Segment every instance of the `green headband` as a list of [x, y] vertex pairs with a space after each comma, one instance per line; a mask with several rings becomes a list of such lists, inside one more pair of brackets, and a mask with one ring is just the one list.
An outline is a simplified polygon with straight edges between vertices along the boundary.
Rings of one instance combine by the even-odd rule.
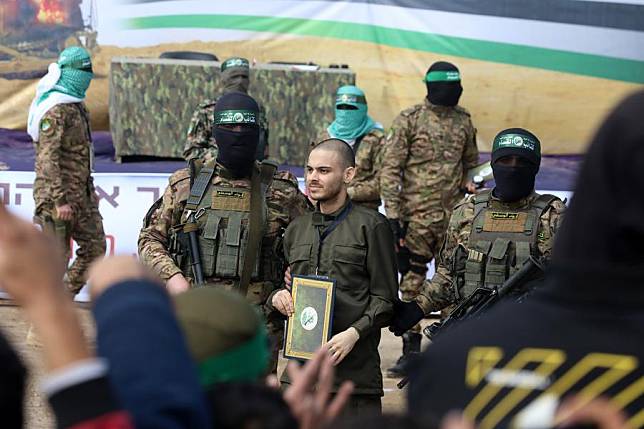
[[266, 332], [264, 326], [260, 326], [256, 335], [252, 339], [238, 347], [208, 359], [198, 365], [199, 380], [203, 386], [210, 386], [216, 383], [232, 381], [255, 381], [263, 375], [266, 371], [269, 357], [268, 350], [268, 342]]
[[231, 58], [222, 63], [221, 68], [222, 72], [229, 68], [234, 67], [239, 67], [247, 69], [249, 69], [249, 62], [247, 59], [241, 58]]
[[257, 125], [257, 113], [253, 111], [247, 110], [223, 110], [225, 111], [215, 112], [215, 125], [228, 124], [246, 124]]
[[336, 105], [343, 104], [352, 104], [350, 103], [356, 104], [358, 103], [367, 105], [366, 99], [364, 96], [351, 94], [339, 94], [336, 98]]
[[539, 156], [540, 156], [540, 144], [531, 137], [527, 135], [515, 133], [510, 133], [508, 134], [504, 134], [496, 138], [493, 144], [492, 152], [504, 148], [514, 148], [527, 150], [533, 152]]
[[427, 74], [425, 78], [425, 82], [453, 82], [461, 80], [459, 71], [432, 71]]

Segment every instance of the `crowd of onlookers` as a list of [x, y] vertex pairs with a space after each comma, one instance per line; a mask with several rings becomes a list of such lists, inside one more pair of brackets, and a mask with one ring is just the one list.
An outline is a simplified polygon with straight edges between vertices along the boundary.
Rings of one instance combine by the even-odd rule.
[[[478, 319], [463, 323], [438, 339], [413, 366], [405, 415], [351, 416], [342, 411], [353, 389], [348, 382], [335, 394], [330, 393], [335, 371], [329, 355], [323, 350], [303, 366], [287, 365], [292, 384], [281, 391], [274, 376], [264, 377], [268, 358], [262, 319], [242, 297], [217, 289], [197, 288], [172, 299], [147, 270], [131, 257], [111, 257], [95, 263], [89, 274], [93, 315], [96, 326], [96, 351], [84, 338], [73, 301], [61, 286], [61, 256], [54, 239], [13, 215], [0, 203], [0, 281], [3, 289], [22, 307], [42, 346], [46, 375], [40, 386], [53, 410], [58, 427], [82, 429], [169, 428], [313, 428], [330, 427], [413, 428], [418, 427], [475, 428], [469, 417], [479, 415], [472, 394], [469, 353], [475, 346], [498, 350], [511, 358], [529, 350], [528, 356], [546, 366], [529, 368], [560, 389], [554, 404], [515, 421], [519, 427], [568, 427], [584, 425], [607, 428], [644, 426], [644, 375], [639, 362], [644, 356], [644, 294], [638, 289], [644, 280], [644, 204], [637, 192], [644, 187], [644, 93], [640, 92], [623, 101], [603, 124], [589, 148], [566, 219], [560, 231], [544, 285], [524, 302], [503, 302]], [[9, 343], [0, 336], [0, 427], [22, 428], [26, 369]], [[561, 376], [577, 363], [591, 359], [597, 371], [579, 375], [579, 386]], [[496, 403], [522, 400], [522, 389], [514, 389]], [[479, 427], [495, 427], [500, 420], [484, 418]], [[535, 359], [539, 349], [554, 353], [546, 359]], [[623, 356], [614, 363], [604, 364], [612, 356]], [[489, 378], [487, 388], [496, 389]]]

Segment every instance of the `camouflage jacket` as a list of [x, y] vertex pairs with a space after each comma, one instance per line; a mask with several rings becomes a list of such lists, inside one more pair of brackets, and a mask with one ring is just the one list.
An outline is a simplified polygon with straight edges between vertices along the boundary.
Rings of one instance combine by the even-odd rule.
[[478, 150], [476, 146], [476, 131], [466, 110], [458, 106], [454, 107], [435, 106], [425, 99], [425, 102], [403, 111], [396, 117], [388, 134], [380, 180], [381, 196], [384, 201], [386, 214], [388, 218], [428, 224], [443, 221], [449, 214], [454, 206], [463, 196], [461, 189], [463, 178], [468, 169], [475, 167], [478, 162]]
[[[194, 113], [188, 130], [186, 142], [184, 147], [183, 156], [186, 161], [196, 158], [207, 161], [216, 159], [218, 150], [216, 142], [212, 132], [214, 125], [214, 112], [217, 101], [207, 100], [198, 105], [197, 109]], [[265, 109], [260, 105], [259, 124], [264, 140], [268, 145], [269, 126], [266, 117]]]
[[[363, 205], [376, 209], [380, 206], [380, 198], [379, 175], [382, 164], [385, 140], [383, 131], [379, 129], [373, 129], [361, 138], [356, 154], [355, 152], [356, 172], [355, 176], [347, 190], [352, 200]], [[331, 137], [326, 130], [320, 137], [318, 142]]]
[[91, 196], [93, 196], [94, 190], [91, 176], [93, 160], [93, 150], [89, 122], [89, 113], [83, 103], [57, 104], [45, 114], [40, 122], [39, 141], [34, 143], [36, 156], [35, 163], [35, 171], [36, 175], [33, 192], [37, 212], [44, 207], [61, 206], [65, 204], [78, 205]]
[[[138, 239], [138, 248], [140, 259], [165, 281], [181, 271], [172, 258], [169, 251], [169, 236], [173, 227], [185, 223], [187, 214], [184, 209], [190, 192], [190, 174], [188, 168], [177, 171], [170, 176], [169, 183], [162, 197], [150, 210]], [[281, 237], [289, 223], [296, 217], [313, 209], [308, 200], [298, 189], [297, 180], [291, 173], [284, 171], [275, 172], [274, 178], [266, 193], [267, 211], [267, 224], [264, 240], [270, 239], [274, 245], [274, 251], [280, 253], [272, 256], [281, 260]], [[248, 290], [249, 294], [260, 294], [258, 301], [265, 299], [272, 290], [278, 286], [284, 271], [273, 279], [262, 279], [270, 284], [251, 284]], [[216, 186], [232, 186], [250, 189], [250, 179], [231, 180], [215, 174], [211, 183]], [[209, 283], [219, 283], [216, 279], [205, 279]], [[233, 287], [233, 283], [229, 281], [225, 286]], [[187, 278], [191, 277], [191, 273], [183, 273]]]
[[[455, 276], [463, 274], [452, 272], [452, 267], [461, 267], [465, 266], [465, 261], [456, 261], [457, 258], [467, 258], [468, 244], [474, 216], [474, 195], [469, 195], [455, 206], [448, 225], [445, 239], [439, 255], [436, 272], [431, 280], [426, 280], [420, 295], [415, 298], [417, 302], [426, 313], [443, 309], [457, 301], [457, 292], [455, 288]], [[551, 255], [555, 235], [562, 220], [565, 209], [564, 203], [558, 198], [551, 202], [541, 216], [537, 234], [537, 246], [536, 253], [547, 261]], [[539, 194], [534, 193], [529, 196], [515, 203], [504, 203], [492, 196], [490, 206], [508, 210], [528, 208], [538, 198]], [[460, 248], [464, 249], [464, 252], [456, 252]]]

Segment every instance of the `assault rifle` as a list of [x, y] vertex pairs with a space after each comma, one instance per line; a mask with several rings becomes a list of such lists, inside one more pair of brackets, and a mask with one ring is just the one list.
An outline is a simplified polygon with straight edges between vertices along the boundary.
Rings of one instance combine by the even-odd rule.
[[190, 213], [187, 222], [183, 227], [183, 231], [188, 237], [188, 253], [190, 257], [194, 281], [197, 286], [202, 286], [204, 282], [201, 260], [200, 252], [197, 234], [199, 229], [194, 213]]
[[530, 280], [535, 278], [544, 272], [544, 268], [543, 264], [532, 257], [530, 257], [519, 270], [513, 274], [501, 285], [497, 288], [493, 288], [479, 287], [463, 301], [442, 321], [426, 326], [423, 332], [426, 337], [431, 340], [438, 334], [447, 330], [452, 326], [460, 321], [479, 316], [486, 311], [504, 297], [513, 292]]
[[[486, 311], [504, 297], [520, 288], [527, 282], [540, 276], [544, 270], [543, 264], [532, 257], [530, 257], [519, 270], [513, 274], [501, 285], [497, 288], [491, 288], [479, 287], [456, 307], [443, 321], [435, 322], [430, 325], [426, 326], [423, 330], [424, 335], [430, 340], [434, 339], [437, 335], [448, 330], [454, 325], [461, 321], [479, 316]], [[408, 377], [405, 377], [396, 385], [401, 389], [405, 387], [409, 380]]]

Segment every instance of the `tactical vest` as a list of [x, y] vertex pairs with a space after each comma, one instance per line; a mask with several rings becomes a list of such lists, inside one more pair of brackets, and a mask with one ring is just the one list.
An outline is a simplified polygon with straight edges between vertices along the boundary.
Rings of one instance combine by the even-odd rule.
[[[208, 164], [191, 172], [192, 186], [183, 217], [187, 217], [191, 211], [198, 226], [198, 238], [203, 278], [214, 278], [221, 280], [243, 280], [246, 273], [247, 281], [263, 279], [265, 275], [260, 267], [266, 266], [264, 259], [270, 256], [270, 252], [265, 252], [264, 238], [267, 227], [267, 215], [266, 192], [272, 181], [277, 165], [264, 160], [258, 172], [255, 168], [251, 182], [251, 189], [224, 185], [216, 186], [212, 184], [212, 176], [222, 173], [219, 166]], [[252, 272], [244, 267], [248, 251], [257, 252], [252, 264]], [[251, 190], [259, 193], [259, 202], [257, 212], [253, 212]], [[258, 222], [259, 229], [253, 234], [251, 230], [251, 224], [254, 220]], [[189, 266], [184, 262], [183, 266], [179, 265], [183, 272], [191, 273]]]
[[463, 297], [469, 296], [479, 287], [491, 288], [500, 286], [532, 256], [538, 256], [537, 240], [541, 216], [556, 197], [548, 194], [540, 195], [528, 207], [514, 210], [490, 208], [491, 191], [486, 191], [474, 196], [474, 217], [468, 243], [468, 253], [465, 265], [464, 281], [461, 293]]

